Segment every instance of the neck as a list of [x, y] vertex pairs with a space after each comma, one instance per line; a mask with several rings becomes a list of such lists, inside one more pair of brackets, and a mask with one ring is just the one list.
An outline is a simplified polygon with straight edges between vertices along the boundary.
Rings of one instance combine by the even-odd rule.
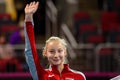
[[61, 64], [59, 65], [58, 66], [58, 71], [61, 73], [64, 68], [64, 66], [65, 65]]

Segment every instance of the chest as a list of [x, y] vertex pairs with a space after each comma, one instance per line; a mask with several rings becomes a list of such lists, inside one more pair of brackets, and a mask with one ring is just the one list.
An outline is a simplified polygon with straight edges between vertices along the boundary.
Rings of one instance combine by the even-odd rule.
[[[50, 75], [46, 75], [45, 80], [78, 80], [77, 76], [76, 76], [72, 74], [48, 74]], [[79, 80], [80, 80], [80, 79], [79, 78]]]

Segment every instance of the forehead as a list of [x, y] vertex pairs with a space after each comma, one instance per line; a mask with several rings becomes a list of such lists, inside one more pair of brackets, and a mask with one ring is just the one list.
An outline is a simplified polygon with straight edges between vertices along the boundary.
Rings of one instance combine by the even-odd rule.
[[49, 48], [63, 48], [64, 47], [61, 42], [57, 40], [52, 40], [54, 41], [50, 41], [47, 46]]

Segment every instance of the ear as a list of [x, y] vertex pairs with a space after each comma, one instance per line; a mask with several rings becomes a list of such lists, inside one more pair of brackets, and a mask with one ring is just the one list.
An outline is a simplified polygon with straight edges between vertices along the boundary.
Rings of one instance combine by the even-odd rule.
[[47, 57], [47, 53], [45, 51], [43, 54], [44, 57]]
[[64, 55], [67, 56], [67, 51], [65, 49]]

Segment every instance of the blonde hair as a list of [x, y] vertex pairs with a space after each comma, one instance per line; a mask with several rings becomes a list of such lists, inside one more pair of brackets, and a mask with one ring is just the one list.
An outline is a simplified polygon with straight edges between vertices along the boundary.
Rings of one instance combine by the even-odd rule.
[[67, 47], [67, 44], [65, 40], [58, 37], [53, 36], [51, 37], [47, 40], [46, 41], [45, 47], [43, 49], [43, 56], [46, 50], [46, 48], [49, 42], [54, 41], [59, 41], [64, 47], [66, 51]]

